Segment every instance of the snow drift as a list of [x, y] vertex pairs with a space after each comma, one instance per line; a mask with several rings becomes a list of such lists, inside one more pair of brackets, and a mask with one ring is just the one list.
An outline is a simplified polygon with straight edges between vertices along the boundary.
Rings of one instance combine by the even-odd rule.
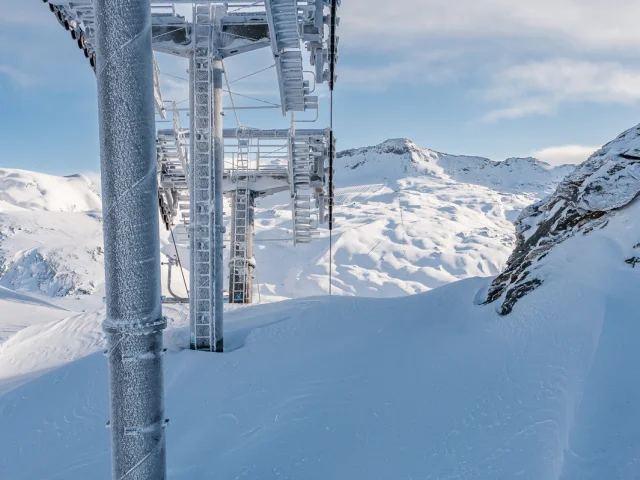
[[[613, 216], [606, 227], [567, 239], [550, 250], [546, 263], [547, 281], [518, 302], [508, 317], [501, 317], [492, 305], [478, 305], [486, 296], [491, 279], [467, 279], [415, 296], [385, 299], [340, 297], [304, 299], [236, 310], [227, 315], [227, 343], [232, 351], [220, 356], [178, 349], [187, 337], [178, 319], [167, 333], [166, 384], [167, 443], [169, 479], [215, 478], [388, 479], [411, 478], [430, 479], [631, 480], [640, 475], [637, 405], [640, 400], [640, 388], [631, 369], [640, 359], [635, 342], [640, 334], [635, 297], [640, 286], [640, 272], [624, 262], [640, 237], [640, 205], [636, 200]], [[0, 478], [18, 479], [62, 479], [109, 478], [108, 402], [106, 364], [97, 341], [93, 354], [17, 386], [0, 398]], [[29, 348], [38, 351], [39, 343], [73, 345], [72, 332], [60, 328], [60, 333], [34, 339]], [[6, 360], [0, 370], [8, 378], [18, 362]], [[91, 338], [92, 322], [85, 322], [82, 338]], [[46, 366], [46, 358], [30, 365], [35, 371]]]
[[[640, 387], [631, 369], [640, 361], [636, 340], [640, 335], [636, 298], [640, 285], [640, 269], [634, 268], [640, 242], [640, 203], [634, 181], [637, 126], [601, 151], [571, 174], [550, 198], [525, 211], [518, 224], [519, 240], [540, 236], [524, 253], [536, 261], [502, 277], [514, 282], [536, 277], [544, 280], [512, 304], [508, 317], [503, 315], [504, 296], [495, 304], [484, 304], [501, 280], [469, 278], [415, 295], [392, 298], [316, 297], [236, 309], [226, 315], [226, 353], [221, 356], [187, 350], [186, 309], [178, 307], [164, 309], [171, 325], [165, 333], [167, 441], [169, 479], [341, 479], [632, 480], [639, 477]], [[407, 263], [423, 269], [421, 251], [412, 249], [422, 236], [440, 250], [440, 270], [449, 282], [457, 277], [448, 270], [457, 265], [462, 278], [481, 250], [509, 249], [509, 238], [492, 237], [496, 225], [508, 226], [516, 205], [555, 189], [543, 180], [559, 173], [527, 158], [500, 165], [472, 157], [448, 164], [446, 156], [395, 141], [342, 156], [342, 221], [339, 280], [345, 293], [373, 284], [381, 295], [406, 271], [403, 287], [413, 280]], [[99, 312], [89, 312], [25, 328], [0, 345], [0, 478], [66, 480], [108, 478], [110, 470], [107, 377]], [[263, 206], [261, 219], [285, 230], [276, 198], [272, 207]], [[357, 223], [369, 215], [385, 226], [354, 238]], [[349, 255], [349, 247], [374, 239], [369, 255], [384, 247], [380, 257]], [[288, 282], [312, 282], [310, 271], [298, 268], [297, 276], [290, 270], [276, 269]], [[360, 280], [377, 272], [385, 278]], [[355, 198], [361, 210], [349, 207]], [[456, 177], [469, 177], [463, 186]], [[534, 253], [545, 243], [544, 254]]]

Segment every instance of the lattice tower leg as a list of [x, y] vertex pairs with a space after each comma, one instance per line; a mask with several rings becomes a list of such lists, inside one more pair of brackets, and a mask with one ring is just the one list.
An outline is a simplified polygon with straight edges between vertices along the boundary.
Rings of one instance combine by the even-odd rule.
[[213, 5], [194, 5], [194, 41], [195, 47], [190, 66], [191, 94], [191, 186], [190, 198], [191, 204], [191, 278], [190, 301], [191, 345], [193, 349], [219, 352], [223, 350], [222, 305], [222, 220], [222, 170], [223, 162], [222, 139], [222, 79], [221, 60], [213, 60], [214, 34], [212, 26]]
[[230, 303], [252, 303], [254, 259], [254, 219], [255, 193], [247, 189], [237, 189], [232, 195], [232, 219], [230, 259], [229, 298]]

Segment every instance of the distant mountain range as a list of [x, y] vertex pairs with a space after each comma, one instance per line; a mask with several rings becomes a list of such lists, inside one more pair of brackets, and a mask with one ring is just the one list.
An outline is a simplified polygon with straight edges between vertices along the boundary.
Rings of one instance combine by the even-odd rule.
[[[507, 260], [515, 241], [513, 222], [521, 209], [547, 195], [574, 167], [555, 167], [531, 158], [512, 158], [500, 163], [479, 157], [455, 156], [421, 148], [407, 139], [392, 139], [375, 146], [343, 151], [338, 154], [336, 179], [337, 185], [336, 227], [334, 231], [334, 291], [349, 295], [374, 296], [394, 296], [420, 292], [466, 277], [496, 275]], [[83, 176], [59, 177], [20, 170], [0, 169], [0, 286], [50, 296], [82, 295], [103, 292], [101, 221], [101, 202], [92, 183]], [[328, 290], [328, 232], [321, 227], [319, 239], [309, 245], [293, 246], [290, 239], [291, 217], [287, 193], [259, 199], [256, 217], [256, 298], [263, 301], [322, 294]], [[186, 294], [180, 276], [173, 275], [172, 289]], [[167, 235], [163, 231], [163, 252], [174, 254]], [[188, 264], [185, 246], [179, 249], [184, 266]]]

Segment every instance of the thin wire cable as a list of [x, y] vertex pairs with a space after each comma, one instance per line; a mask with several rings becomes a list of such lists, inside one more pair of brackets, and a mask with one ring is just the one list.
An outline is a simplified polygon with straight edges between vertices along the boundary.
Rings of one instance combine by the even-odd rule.
[[263, 4], [265, 2], [262, 0], [260, 0], [253, 3], [253, 4], [242, 6], [228, 12], [228, 13], [232, 13], [240, 11], [244, 9], [253, 7], [259, 5]]
[[228, 85], [232, 84], [239, 81], [250, 77], [258, 74], [275, 67], [275, 64], [271, 65], [271, 66], [258, 70], [254, 72], [228, 82]]
[[186, 30], [186, 27], [179, 27], [179, 28], [162, 33], [152, 37], [152, 40], [170, 34], [172, 34], [180, 30]]
[[186, 78], [181, 77], [170, 74], [164, 72], [160, 72], [160, 74], [166, 76], [174, 78], [179, 80], [188, 81], [186, 82], [190, 81]]
[[[232, 92], [228, 86], [232, 82], [228, 82], [227, 87], [229, 89], [225, 90], [223, 89], [222, 91], [231, 95], [234, 95], [254, 100], [263, 103], [276, 107], [280, 108], [282, 105], [271, 102], [236, 92]], [[171, 77], [180, 80], [185, 81], [189, 81], [188, 79], [169, 74], [164, 72], [159, 72], [163, 75]], [[186, 99], [176, 103], [179, 104], [184, 102], [190, 99]], [[242, 80], [238, 79], [234, 81]], [[226, 72], [225, 75], [226, 78]], [[259, 72], [254, 72], [257, 73]]]
[[329, 268], [329, 296], [332, 296], [332, 284], [333, 262], [333, 240], [332, 236], [333, 226], [333, 202], [334, 204], [333, 196], [334, 192], [333, 191], [333, 88], [330, 91], [330, 120], [329, 124], [330, 132], [330, 154], [329, 193], [329, 241], [330, 245]]
[[230, 100], [238, 128], [242, 128], [242, 124], [240, 123], [234, 100], [229, 84], [230, 84], [228, 78], [226, 68], [224, 64], [224, 61], [222, 61], [223, 72], [224, 76], [227, 86], [227, 90]]
[[187, 294], [187, 298], [189, 298], [189, 291], [184, 273], [184, 272], [177, 247], [177, 246], [174, 235], [173, 229], [170, 230], [173, 243], [176, 254], [176, 256], [183, 280], [185, 286], [185, 290]]
[[333, 111], [333, 95], [335, 79], [335, 64], [336, 60], [335, 56], [336, 46], [336, 30], [337, 22], [336, 18], [337, 12], [337, 0], [333, 0], [331, 4], [330, 44], [330, 50], [329, 55], [330, 63], [329, 67], [330, 73], [329, 83], [330, 95], [330, 119], [329, 166], [330, 170], [329, 175], [329, 235], [330, 247], [329, 270], [329, 295], [332, 296], [333, 255], [333, 240], [332, 236], [333, 226], [334, 186], [334, 154]]
[[[271, 102], [259, 99], [259, 98], [252, 97], [247, 95], [236, 93], [238, 92], [233, 92], [233, 96], [234, 95], [254, 100], [259, 102], [278, 107], [281, 107], [281, 105]], [[228, 93], [229, 91], [223, 89], [223, 92]]]

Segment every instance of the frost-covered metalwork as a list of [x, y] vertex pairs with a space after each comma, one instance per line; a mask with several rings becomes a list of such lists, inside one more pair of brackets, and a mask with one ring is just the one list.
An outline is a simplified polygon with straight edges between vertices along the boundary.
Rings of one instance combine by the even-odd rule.
[[[281, 130], [248, 129], [238, 124], [238, 128], [225, 130], [224, 138], [234, 138], [236, 143], [228, 147], [234, 150], [240, 137], [257, 146], [255, 169], [251, 161], [243, 168], [237, 160], [223, 167], [225, 155], [221, 133], [216, 136], [216, 131], [222, 128], [222, 117], [213, 111], [218, 107], [221, 113], [222, 79], [215, 85], [215, 79], [222, 71], [221, 60], [271, 45], [281, 100], [278, 106], [284, 114], [314, 110], [317, 118], [318, 97], [313, 94], [318, 84], [334, 81], [333, 68], [337, 60], [335, 31], [337, 0], [153, 0], [149, 7], [151, 12], [150, 25], [153, 50], [190, 59], [190, 125], [184, 129], [180, 120], [180, 109], [162, 98], [158, 65], [153, 71], [155, 112], [164, 121], [170, 113], [174, 124], [172, 130], [162, 129], [157, 132], [156, 147], [159, 183], [158, 200], [162, 221], [169, 230], [179, 227], [174, 233], [179, 242], [189, 242], [192, 254], [191, 282], [192, 347], [219, 351], [215, 344], [222, 345], [222, 197], [224, 193], [235, 195], [236, 200], [249, 199], [287, 190], [291, 192], [292, 238], [295, 243], [307, 243], [314, 237], [320, 224], [326, 223], [331, 196], [327, 187], [331, 150], [331, 132], [312, 133], [294, 128]], [[50, 8], [96, 68], [96, 13], [93, 0], [48, 0]], [[259, 161], [270, 157], [268, 150], [280, 151], [283, 146], [286, 154], [281, 157], [284, 163]], [[191, 16], [176, 8], [176, 4], [191, 4], [193, 8]], [[304, 67], [303, 45], [307, 49], [311, 69]], [[230, 250], [248, 251], [245, 245], [235, 242]], [[204, 122], [208, 117], [208, 137], [198, 125]], [[241, 263], [248, 266], [252, 259], [245, 256]], [[230, 256], [232, 271], [238, 256]], [[284, 143], [275, 148], [275, 143], [280, 140]], [[119, 25], [128, 21], [122, 16]]]
[[254, 221], [255, 193], [248, 188], [248, 174], [245, 182], [240, 181], [236, 190], [231, 195], [231, 235], [229, 261], [229, 303], [252, 303], [253, 271], [255, 267], [254, 250]]
[[194, 5], [193, 10], [193, 31], [194, 53], [190, 63], [191, 103], [192, 130], [191, 141], [191, 221], [190, 225], [191, 277], [191, 345], [195, 350], [204, 349], [214, 351], [222, 351], [222, 322], [217, 317], [216, 303], [221, 303], [222, 292], [216, 292], [216, 270], [221, 268], [216, 240], [223, 233], [216, 230], [216, 225], [221, 223], [217, 215], [215, 186], [216, 180], [216, 128], [221, 122], [220, 111], [214, 112], [214, 103], [222, 98], [217, 98], [213, 87], [215, 75], [220, 75], [220, 63], [214, 50], [214, 25], [216, 9], [211, 5]]
[[95, 0], [95, 9], [97, 24], [96, 44], [98, 55], [96, 68], [98, 92], [105, 258], [106, 299], [107, 317], [103, 325], [107, 336], [109, 365], [112, 463], [113, 477], [117, 479], [160, 480], [166, 478], [165, 453], [165, 430], [162, 358], [162, 331], [166, 323], [162, 316], [160, 281], [160, 264], [157, 205], [157, 188], [153, 82], [154, 70], [151, 41], [151, 18], [148, 0]]

